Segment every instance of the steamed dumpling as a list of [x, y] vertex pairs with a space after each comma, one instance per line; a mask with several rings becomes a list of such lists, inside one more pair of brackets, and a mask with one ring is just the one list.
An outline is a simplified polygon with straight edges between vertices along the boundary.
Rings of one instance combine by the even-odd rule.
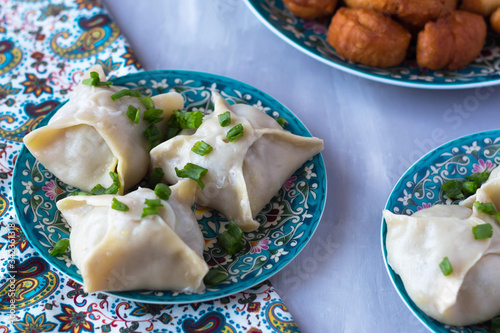
[[[323, 149], [323, 140], [316, 138], [297, 136], [283, 129], [274, 119], [255, 107], [239, 104], [230, 106], [219, 94], [214, 93], [212, 98], [215, 106], [214, 112], [206, 118], [193, 135], [181, 134], [155, 147], [151, 152], [152, 166], [162, 168], [165, 174], [164, 179], [170, 183], [175, 183], [181, 179], [176, 175], [175, 168], [183, 169], [188, 162], [209, 170], [202, 180], [205, 185], [203, 190], [199, 189], [196, 198], [197, 203], [216, 209], [230, 219], [234, 219], [242, 230], [251, 231], [260, 227], [255, 217], [279, 190], [284, 182], [305, 162]], [[191, 151], [194, 144], [202, 139], [214, 148], [208, 155], [201, 156]], [[231, 143], [226, 137], [227, 132], [237, 124], [242, 124], [244, 135]], [[218, 116], [228, 111], [231, 116], [231, 125], [224, 127], [219, 124]]]
[[[383, 213], [387, 226], [386, 246], [388, 263], [400, 277], [409, 296], [418, 307], [429, 316], [445, 324], [460, 326], [474, 324], [488, 320], [500, 314], [500, 226], [494, 217], [464, 206], [450, 205], [436, 205], [430, 208], [421, 210], [411, 216], [394, 214], [386, 210]], [[493, 228], [493, 237], [476, 241], [472, 232], [472, 226], [489, 222]], [[438, 265], [447, 256], [454, 271], [446, 277]], [[488, 195], [482, 190], [477, 191], [477, 201], [490, 202]]]
[[[115, 86], [105, 87], [89, 86], [79, 83], [68, 102], [59, 109], [46, 126], [38, 129], [25, 136], [24, 142], [35, 158], [57, 177], [69, 185], [88, 191], [98, 184], [108, 187], [113, 183], [109, 175], [110, 171], [117, 172], [120, 180], [120, 194], [140, 181], [146, 174], [150, 163], [148, 143], [143, 133], [148, 125], [142, 118], [138, 124], [133, 123], [125, 114], [130, 104], [145, 110], [137, 98], [125, 97], [113, 101], [110, 96], [126, 87]], [[172, 92], [152, 97], [155, 107], [164, 111], [163, 117], [168, 119], [173, 111], [183, 107], [183, 99], [180, 94]], [[82, 80], [90, 77], [92, 71], [99, 73], [101, 81], [106, 80], [101, 66], [94, 66], [85, 73]], [[165, 121], [158, 126], [164, 126]]]
[[[71, 227], [70, 239], [72, 259], [81, 272], [85, 292], [104, 291], [119, 291], [145, 289], [154, 290], [169, 290], [189, 292], [198, 292], [204, 289], [203, 278], [209, 269], [203, 258], [204, 240], [195, 216], [191, 209], [193, 202], [193, 192], [197, 184], [191, 180], [185, 180], [170, 188], [172, 193], [168, 201], [162, 200], [158, 215], [151, 215], [141, 218], [146, 199], [159, 199], [151, 189], [141, 188], [126, 195], [71, 196], [57, 202], [57, 206]], [[128, 211], [119, 211], [111, 208], [113, 197], [130, 207]]]

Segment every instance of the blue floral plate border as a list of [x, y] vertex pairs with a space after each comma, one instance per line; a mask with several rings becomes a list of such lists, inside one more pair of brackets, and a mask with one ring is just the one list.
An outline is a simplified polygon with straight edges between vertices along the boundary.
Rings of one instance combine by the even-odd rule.
[[435, 71], [419, 68], [415, 60], [406, 60], [402, 65], [385, 69], [375, 68], [353, 63], [341, 57], [326, 41], [326, 34], [330, 21], [330, 17], [313, 20], [307, 20], [296, 17], [286, 8], [281, 0], [244, 0], [252, 12], [274, 33], [286, 42], [302, 52], [321, 62], [348, 73], [372, 80], [389, 84], [416, 88], [435, 89], [456, 89], [480, 87], [500, 84], [500, 37], [493, 32], [489, 32], [483, 50], [476, 60], [466, 67], [458, 71]]
[[[326, 171], [322, 156], [318, 154], [304, 164], [283, 186], [279, 192], [257, 217], [262, 226], [256, 231], [244, 234], [244, 249], [237, 256], [229, 256], [215, 241], [218, 233], [228, 221], [216, 211], [196, 206], [194, 210], [201, 225], [205, 240], [204, 258], [210, 265], [227, 274], [229, 278], [216, 286], [207, 288], [203, 294], [186, 294], [167, 291], [136, 291], [111, 293], [116, 296], [142, 302], [170, 304], [198, 302], [224, 297], [247, 289], [271, 277], [289, 263], [303, 248], [312, 236], [321, 218], [326, 200], [327, 190]], [[44, 259], [71, 278], [82, 283], [81, 277], [69, 254], [53, 257], [49, 253], [54, 244], [62, 237], [68, 237], [68, 227], [55, 206], [56, 201], [66, 196], [75, 189], [63, 183], [38, 163], [24, 145], [15, 164], [12, 187], [15, 208], [22, 228], [27, 238]], [[245, 103], [253, 105], [275, 118], [285, 118], [287, 130], [298, 135], [311, 136], [309, 132], [297, 117], [275, 99], [253, 87], [232, 79], [207, 73], [184, 71], [148, 71], [129, 75], [113, 80], [114, 84], [139, 89], [145, 94], [153, 95], [173, 90], [182, 94], [185, 99], [185, 109], [209, 112], [213, 107], [210, 97], [212, 91], [217, 91], [231, 103]], [[39, 125], [43, 127], [54, 113], [50, 113]]]
[[[491, 169], [495, 166], [500, 164], [500, 129], [471, 134], [457, 139], [444, 144], [425, 155], [406, 171], [397, 183], [390, 195], [385, 208], [397, 214], [403, 214], [410, 215], [421, 209], [430, 207], [435, 204], [451, 204], [450, 200], [443, 197], [441, 187], [444, 182], [454, 179], [464, 179], [466, 175], [483, 171], [487, 168]], [[392, 270], [387, 260], [386, 241], [387, 227], [385, 221], [382, 217], [381, 236], [381, 246], [386, 268], [392, 282], [404, 302], [413, 313], [427, 328], [436, 333], [465, 332], [473, 333], [489, 332], [488, 324], [482, 324], [464, 327], [458, 327], [443, 324], [429, 317], [416, 306], [407, 294], [401, 278]]]

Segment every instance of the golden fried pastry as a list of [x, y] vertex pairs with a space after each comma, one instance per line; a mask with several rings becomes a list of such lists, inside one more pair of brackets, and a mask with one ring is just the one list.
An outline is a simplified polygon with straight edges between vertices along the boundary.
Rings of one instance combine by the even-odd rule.
[[413, 26], [422, 27], [429, 21], [438, 18], [444, 6], [445, 0], [375, 0], [371, 0], [374, 9], [390, 15], [395, 15], [400, 20], [405, 23]]
[[419, 33], [417, 43], [417, 62], [420, 66], [435, 70], [440, 69], [453, 70], [457, 70], [465, 66], [476, 58], [480, 53], [485, 41], [487, 29], [485, 21], [483, 17], [477, 14], [457, 10], [447, 15], [440, 18], [435, 22], [428, 22], [423, 30]]
[[398, 65], [404, 60], [411, 37], [410, 33], [399, 24], [388, 17], [373, 10], [361, 8], [349, 8], [343, 7], [338, 10], [332, 19], [327, 35], [327, 41], [335, 48], [339, 55], [357, 63], [375, 67], [389, 67]]
[[458, 1], [459, 0], [444, 0], [443, 8], [442, 8], [440, 16], [441, 16], [457, 9]]
[[360, 8], [373, 9], [373, 7], [372, 0], [344, 0], [344, 2], [347, 7], [354, 8]]
[[500, 7], [500, 0], [463, 0], [460, 9], [466, 11], [472, 12], [483, 15], [483, 16], [487, 16], [493, 13], [496, 9]]
[[289, 10], [295, 15], [302, 18], [311, 19], [319, 17], [328, 15], [333, 13], [335, 9], [337, 4], [337, 0], [283, 0], [284, 3]]
[[490, 17], [490, 20], [491, 26], [496, 33], [500, 34], [500, 7], [496, 9]]

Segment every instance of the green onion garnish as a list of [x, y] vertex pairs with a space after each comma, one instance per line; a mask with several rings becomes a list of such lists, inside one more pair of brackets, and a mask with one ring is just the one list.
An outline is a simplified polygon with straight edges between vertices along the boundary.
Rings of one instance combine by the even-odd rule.
[[181, 128], [176, 116], [174, 112], [170, 117], [167, 123], [167, 126], [165, 134], [165, 140], [168, 140], [172, 138], [178, 134], [181, 130]]
[[497, 212], [494, 205], [490, 202], [486, 203], [481, 203], [483, 202], [476, 201], [473, 205], [478, 211], [491, 215], [495, 215]]
[[191, 150], [197, 154], [203, 156], [209, 153], [213, 150], [213, 147], [202, 140], [196, 142], [195, 145], [194, 145]]
[[56, 242], [56, 243], [50, 253], [51, 256], [55, 256], [57, 255], [64, 254], [66, 251], [69, 245], [69, 239], [63, 238]]
[[486, 224], [480, 224], [472, 227], [472, 231], [475, 239], [478, 240], [482, 239], [491, 238], [493, 233], [492, 225], [488, 223], [484, 223]]
[[231, 115], [229, 111], [227, 111], [223, 113], [218, 115], [218, 119], [220, 124], [222, 127], [226, 127], [226, 126], [230, 125], [231, 121]]
[[449, 260], [448, 257], [445, 257], [441, 263], [440, 262], [439, 266], [441, 270], [445, 276], [450, 275], [453, 271], [453, 269]]
[[243, 126], [242, 124], [238, 124], [232, 128], [227, 132], [226, 136], [230, 143], [241, 137], [244, 135]]
[[160, 199], [146, 199], [145, 201], [146, 207], [143, 208], [143, 212], [142, 213], [141, 218], [143, 218], [149, 215], [154, 215], [159, 213], [159, 207], [163, 206]]
[[201, 188], [202, 189], [204, 189], [204, 184], [201, 179], [207, 174], [208, 170], [195, 164], [189, 163], [187, 163], [184, 168], [180, 170], [176, 167], [175, 168], [176, 174], [178, 177], [185, 178], [190, 178], [196, 181]]
[[69, 195], [71, 196], [84, 195], [89, 196], [93, 194], [89, 193], [83, 191], [79, 191], [77, 190], [73, 192]]
[[149, 215], [157, 215], [159, 212], [159, 207], [157, 206], [148, 207], [150, 206], [146, 207], [144, 207], [143, 210], [141, 217], [142, 218], [143, 218]]
[[220, 245], [226, 249], [229, 255], [232, 255], [241, 249], [243, 246], [242, 240], [243, 232], [237, 225], [233, 219], [229, 223], [227, 230], [223, 232], [219, 238]]
[[276, 120], [280, 126], [284, 129], [286, 125], [286, 120], [283, 118], [277, 118]]
[[152, 124], [148, 126], [144, 132], [144, 134], [147, 140], [151, 150], [153, 148], [158, 144], [158, 141], [162, 139], [162, 134], [155, 124]]
[[227, 279], [228, 278], [227, 274], [224, 273], [216, 269], [210, 269], [208, 273], [205, 276], [203, 280], [205, 286], [210, 287], [215, 285]]
[[147, 183], [147, 187], [152, 189], [155, 185], [159, 183], [164, 175], [162, 168], [157, 167], [159, 168], [154, 168], [150, 175], [150, 176]]
[[488, 167], [485, 171], [466, 176], [467, 181], [453, 180], [447, 182], [442, 184], [443, 195], [450, 199], [463, 199], [475, 193], [482, 183], [486, 181], [489, 177]]
[[466, 178], [472, 181], [476, 182], [481, 183], [485, 181], [489, 178], [490, 172], [488, 172], [488, 167], [486, 170], [480, 173], [477, 173], [466, 176]]
[[460, 199], [464, 198], [464, 196], [462, 192], [462, 182], [461, 182], [457, 180], [452, 180], [442, 184], [443, 195], [451, 199]]
[[108, 87], [113, 84], [112, 83], [111, 81], [105, 81], [101, 82], [98, 73], [94, 71], [93, 70], [90, 74], [90, 78], [84, 79], [82, 82], [82, 84], [90, 86], [106, 86]]
[[143, 119], [147, 121], [152, 124], [159, 122], [165, 118], [161, 117], [159, 117], [163, 114], [163, 110], [159, 109], [149, 108], [144, 112]]
[[146, 199], [145, 202], [146, 205], [152, 207], [159, 207], [163, 206], [160, 199]]
[[125, 203], [121, 202], [115, 198], [113, 198], [111, 208], [115, 210], [122, 211], [128, 211], [129, 209], [129, 208]]
[[140, 108], [136, 108], [132, 105], [129, 105], [128, 109], [127, 110], [126, 115], [130, 120], [136, 124], [138, 124], [140, 119]]
[[117, 92], [111, 96], [111, 99], [114, 101], [118, 99], [126, 96], [133, 97], [141, 97], [141, 93], [137, 90], [134, 90], [124, 89]]
[[175, 116], [176, 115], [179, 126], [183, 129], [193, 129], [197, 128], [201, 125], [204, 115], [201, 111], [183, 112], [178, 111], [174, 111]]
[[161, 199], [166, 200], [168, 200], [171, 194], [171, 190], [169, 186], [165, 184], [161, 183], [159, 183], [155, 186], [154, 190], [155, 194]]
[[96, 195], [102, 195], [107, 190], [100, 184], [98, 184], [93, 187], [91, 191], [91, 194]]
[[139, 97], [139, 101], [148, 109], [154, 108], [154, 103], [151, 97], [147, 96], [142, 96], [144, 97]]

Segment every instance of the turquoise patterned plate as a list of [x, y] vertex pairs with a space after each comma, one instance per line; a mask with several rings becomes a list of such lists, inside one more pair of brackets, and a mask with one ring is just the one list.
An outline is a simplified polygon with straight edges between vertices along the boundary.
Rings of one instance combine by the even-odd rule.
[[[500, 130], [489, 131], [473, 134], [454, 140], [443, 145], [430, 152], [415, 163], [400, 179], [390, 195], [385, 208], [397, 214], [403, 214], [410, 215], [423, 208], [428, 208], [435, 204], [451, 204], [450, 200], [443, 197], [440, 188], [444, 182], [454, 179], [464, 179], [466, 175], [481, 172], [500, 164]], [[385, 219], [382, 219], [381, 238], [383, 255], [388, 273], [395, 287], [405, 303], [420, 321], [432, 331], [441, 333], [456, 332], [471, 332], [477, 333], [490, 331], [487, 324], [462, 327], [458, 327], [442, 324], [424, 314], [410, 299], [399, 276], [392, 270], [387, 261], [387, 253], [385, 245], [387, 229]]]
[[453, 89], [479, 87], [500, 84], [500, 37], [493, 32], [489, 33], [482, 52], [474, 62], [460, 71], [435, 71], [419, 68], [415, 60], [407, 60], [400, 66], [383, 69], [369, 67], [352, 63], [341, 57], [326, 41], [326, 34], [331, 18], [325, 18], [313, 20], [301, 19], [295, 16], [286, 8], [281, 0], [244, 0], [251, 10], [271, 31], [291, 45], [308, 55], [326, 64], [346, 72], [379, 82], [408, 87], [434, 89]]
[[[269, 278], [285, 266], [301, 251], [313, 234], [321, 218], [326, 198], [326, 172], [322, 157], [318, 154], [302, 166], [283, 186], [279, 192], [257, 217], [262, 226], [256, 231], [244, 234], [244, 254], [238, 257], [226, 255], [216, 242], [216, 238], [227, 220], [216, 211], [197, 206], [195, 212], [201, 224], [205, 240], [204, 260], [211, 266], [230, 276], [227, 280], [201, 294], [181, 294], [168, 291], [137, 291], [112, 293], [117, 296], [142, 302], [171, 304], [197, 302], [223, 297], [247, 289]], [[15, 208], [22, 228], [29, 241], [46, 260], [73, 279], [81, 283], [81, 277], [68, 255], [53, 257], [48, 254], [57, 240], [68, 237], [68, 229], [55, 205], [56, 201], [68, 195], [75, 189], [58, 180], [23, 147], [16, 162], [12, 185]], [[288, 122], [285, 129], [303, 136], [311, 136], [303, 124], [284, 106], [268, 95], [246, 84], [227, 78], [205, 73], [182, 71], [152, 71], [128, 75], [114, 80], [115, 84], [141, 90], [143, 94], [153, 95], [173, 90], [183, 95], [186, 109], [206, 112], [212, 109], [211, 91], [217, 91], [231, 103], [244, 103], [256, 106], [274, 118], [284, 118]], [[46, 125], [53, 112], [41, 122], [40, 126]]]

